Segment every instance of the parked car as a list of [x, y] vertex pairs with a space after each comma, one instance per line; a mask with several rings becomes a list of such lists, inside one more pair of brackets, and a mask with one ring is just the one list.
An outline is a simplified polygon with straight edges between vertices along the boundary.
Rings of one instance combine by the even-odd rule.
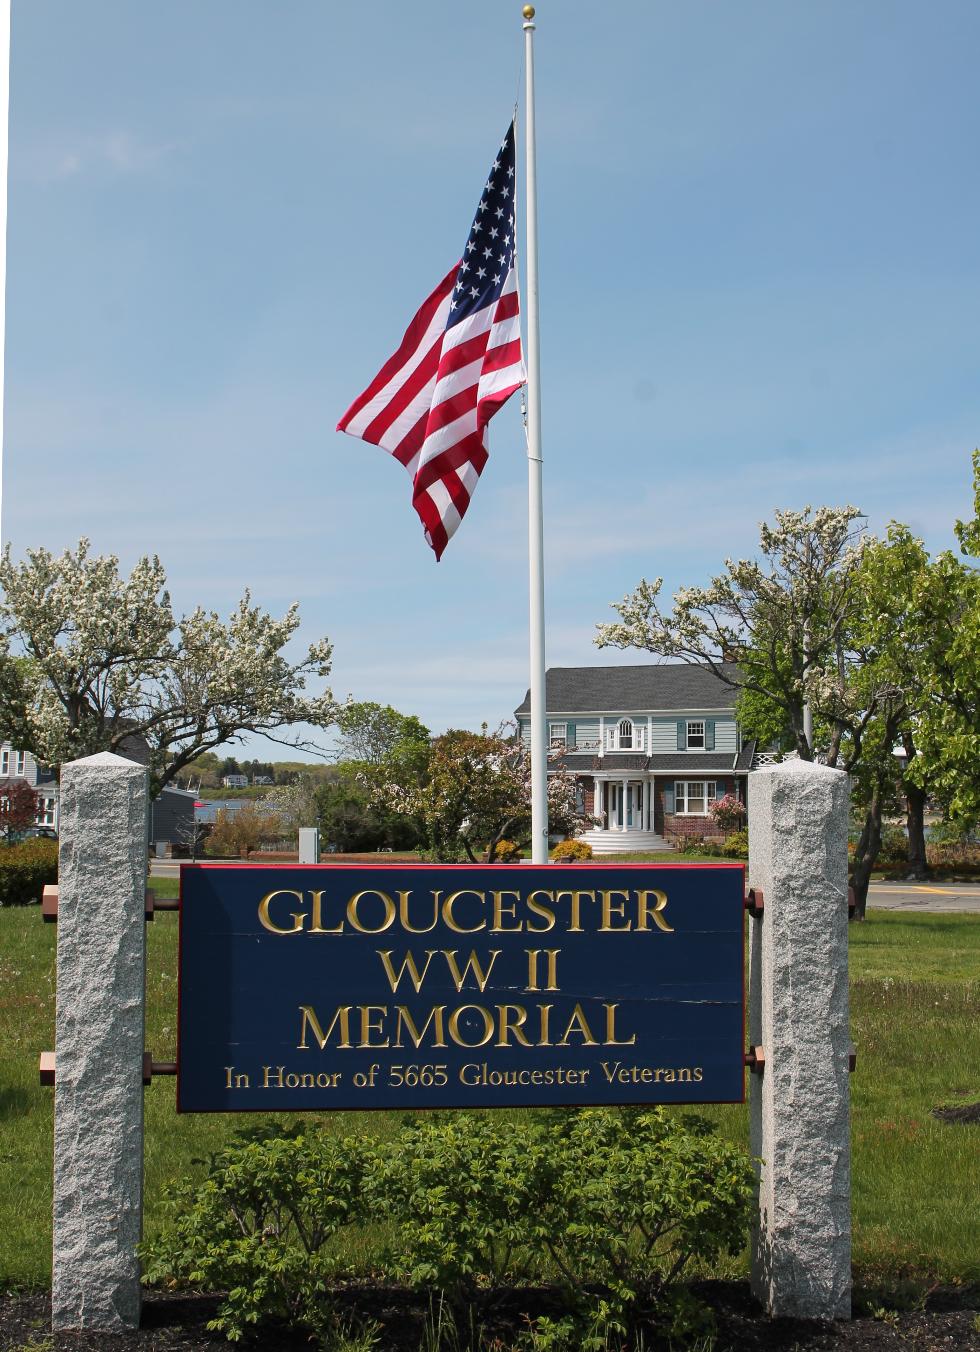
[[58, 832], [51, 827], [50, 826], [32, 826], [19, 833], [19, 838], [23, 840], [39, 838], [58, 840]]

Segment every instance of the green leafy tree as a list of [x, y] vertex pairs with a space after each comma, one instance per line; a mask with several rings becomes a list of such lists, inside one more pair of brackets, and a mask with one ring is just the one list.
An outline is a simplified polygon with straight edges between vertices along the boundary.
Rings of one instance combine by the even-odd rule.
[[121, 576], [116, 556], [91, 557], [86, 539], [57, 558], [44, 549], [29, 550], [24, 561], [15, 563], [8, 546], [0, 565], [0, 731], [49, 765], [104, 750], [123, 752], [137, 744], [148, 746], [150, 767], [156, 789], [171, 781], [196, 757], [249, 731], [292, 746], [316, 749], [307, 737], [284, 731], [301, 723], [324, 729], [332, 723], [337, 708], [329, 691], [308, 696], [307, 682], [329, 675], [332, 651], [326, 639], [312, 645], [303, 659], [294, 663], [283, 652], [300, 624], [295, 604], [278, 620], [252, 605], [247, 591], [227, 621], [201, 607], [178, 619], [173, 613], [163, 568], [157, 558], [141, 558], [128, 577]]
[[915, 727], [916, 756], [909, 766], [908, 778], [936, 796], [945, 808], [949, 821], [966, 830], [980, 822], [980, 572], [975, 561], [980, 561], [980, 450], [973, 453], [974, 520], [955, 524], [962, 558], [948, 552], [937, 557], [927, 602], [930, 630], [922, 651], [925, 697]]
[[[398, 773], [406, 767], [392, 762], [374, 780], [374, 801], [388, 810], [414, 820], [427, 853], [439, 861], [461, 860], [495, 862], [499, 845], [506, 840], [525, 846], [531, 838], [531, 778], [530, 753], [524, 743], [500, 730], [494, 733], [451, 730], [433, 741], [423, 773], [414, 765], [408, 775]], [[577, 807], [574, 780], [565, 769], [557, 769], [548, 779], [549, 832], [556, 835], [572, 835], [592, 823]]]
[[850, 700], [848, 631], [859, 602], [857, 579], [865, 539], [857, 524], [862, 513], [851, 506], [775, 512], [775, 524], [760, 526], [760, 560], [726, 560], [724, 570], [705, 587], [691, 586], [677, 591], [670, 612], [660, 608], [661, 579], [642, 579], [635, 591], [614, 606], [620, 621], [598, 626], [597, 645], [645, 649], [658, 655], [709, 667], [724, 683], [741, 692], [744, 713], [756, 709], [760, 730], [773, 737], [780, 728], [787, 732], [798, 755], [811, 760], [814, 754], [804, 733], [804, 705], [822, 709], [830, 725], [830, 760], [835, 762], [841, 742], [848, 731], [859, 741], [861, 712]]
[[[937, 586], [925, 549], [904, 527], [892, 526], [886, 541], [873, 540], [854, 530], [859, 513], [850, 507], [776, 513], [776, 526], [761, 526], [760, 561], [726, 561], [724, 572], [705, 587], [686, 587], [676, 594], [672, 613], [661, 612], [658, 599], [661, 582], [645, 583], [617, 606], [621, 622], [599, 627], [598, 645], [634, 646], [711, 667], [722, 680], [739, 689], [739, 715], [744, 731], [790, 747], [803, 758], [811, 759], [818, 748], [823, 762], [850, 772], [865, 818], [852, 869], [859, 915], [863, 914], [870, 875], [880, 847], [883, 815], [896, 796], [899, 765], [892, 751], [903, 735], [912, 738], [923, 703], [923, 652], [934, 621], [923, 599]], [[809, 705], [814, 718], [814, 747], [804, 734], [804, 706]]]
[[416, 716], [403, 714], [389, 705], [383, 706], [374, 702], [348, 702], [338, 710], [336, 722], [340, 735], [338, 756], [341, 761], [352, 761], [367, 766], [379, 766], [393, 759], [424, 755], [430, 740], [430, 732]]

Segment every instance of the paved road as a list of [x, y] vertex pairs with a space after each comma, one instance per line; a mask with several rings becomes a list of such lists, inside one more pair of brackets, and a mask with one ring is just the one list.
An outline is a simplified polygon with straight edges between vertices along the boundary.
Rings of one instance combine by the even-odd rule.
[[868, 905], [870, 909], [980, 913], [980, 883], [948, 883], [872, 882], [869, 890]]
[[[980, 883], [940, 883], [872, 882], [869, 893], [868, 909], [980, 913]], [[150, 866], [151, 876], [176, 878], [179, 874], [179, 861], [153, 859]]]

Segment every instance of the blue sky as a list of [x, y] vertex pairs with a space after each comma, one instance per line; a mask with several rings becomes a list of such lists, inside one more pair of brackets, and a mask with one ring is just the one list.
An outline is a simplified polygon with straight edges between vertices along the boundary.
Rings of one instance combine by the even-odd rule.
[[[82, 534], [129, 566], [144, 551], [161, 555], [177, 607], [230, 608], [246, 585], [272, 611], [300, 601], [304, 642], [326, 633], [335, 643], [334, 691], [416, 712], [434, 729], [495, 723], [519, 703], [527, 684], [526, 463], [516, 400], [493, 421], [491, 457], [465, 522], [437, 566], [411, 509], [409, 476], [383, 452], [333, 432], [337, 419], [390, 353], [417, 306], [460, 253], [486, 172], [519, 88], [522, 41], [519, 3], [264, 4], [256, 0], [13, 0], [3, 535], [15, 548], [73, 546]], [[759, 523], [777, 507], [854, 502], [878, 531], [892, 518], [908, 522], [935, 550], [952, 544], [952, 520], [970, 514], [970, 449], [980, 441], [977, 54], [980, 11], [974, 0], [708, 4], [540, 0], [536, 38], [548, 646], [549, 665], [643, 660], [592, 648], [594, 627], [641, 576], [664, 575], [666, 589], [707, 580], [726, 556], [752, 553]]]

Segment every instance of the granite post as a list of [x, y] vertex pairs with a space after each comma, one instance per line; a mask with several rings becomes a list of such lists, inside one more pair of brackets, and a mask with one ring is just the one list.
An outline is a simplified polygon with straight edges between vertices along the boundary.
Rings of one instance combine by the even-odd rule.
[[115, 1331], [138, 1327], [141, 1307], [140, 1270], [135, 1248], [141, 1239], [143, 1162], [143, 1079], [145, 960], [145, 913], [148, 785], [145, 767], [105, 752], [63, 765], [61, 776], [55, 1071], [52, 1328]]
[[758, 1227], [753, 1237], [752, 1282], [754, 1293], [774, 1316], [849, 1318], [851, 1295], [847, 856], [849, 782], [846, 773], [798, 759], [753, 772], [749, 789], [749, 886], [763, 891], [763, 916], [752, 921], [750, 953], [750, 1044], [764, 1047], [764, 1071], [750, 1076], [750, 1146], [758, 1164]]

